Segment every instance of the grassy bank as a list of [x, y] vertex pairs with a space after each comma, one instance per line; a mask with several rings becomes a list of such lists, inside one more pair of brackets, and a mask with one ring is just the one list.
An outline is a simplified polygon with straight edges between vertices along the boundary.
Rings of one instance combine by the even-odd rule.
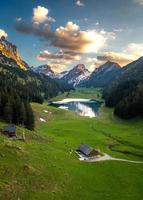
[[69, 92], [61, 93], [57, 96], [52, 99], [53, 101], [60, 100], [66, 98], [82, 98], [97, 99], [101, 99], [102, 97], [101, 90], [100, 88], [94, 89], [96, 88], [76, 88], [76, 89]]
[[[26, 135], [26, 142], [12, 141], [3, 136], [0, 136], [0, 199], [11, 200], [67, 200], [115, 200], [141, 200], [143, 195], [142, 186], [143, 188], [143, 164], [126, 163], [115, 161], [108, 161], [96, 163], [85, 163], [78, 160], [74, 150], [82, 143], [86, 143], [94, 147], [115, 157], [136, 160], [143, 160], [143, 119], [137, 119], [130, 121], [123, 121], [113, 116], [111, 109], [102, 107], [98, 118], [87, 118], [78, 116], [72, 112], [47, 106], [47, 104], [42, 105], [33, 103], [32, 105], [35, 112], [36, 120], [36, 128], [35, 132], [25, 131]], [[70, 93], [68, 97], [85, 98], [90, 98], [95, 99], [100, 97], [100, 92], [94, 89], [86, 90], [79, 89]], [[58, 95], [55, 100], [63, 99], [67, 94]], [[23, 128], [18, 127], [18, 134], [22, 134]], [[40, 117], [46, 120], [46, 123], [39, 121]], [[4, 123], [0, 122], [0, 127], [3, 127]], [[48, 114], [45, 110], [49, 110]]]

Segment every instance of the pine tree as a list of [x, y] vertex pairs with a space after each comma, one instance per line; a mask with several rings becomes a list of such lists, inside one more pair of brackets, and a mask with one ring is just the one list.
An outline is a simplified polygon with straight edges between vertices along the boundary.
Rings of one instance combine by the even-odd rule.
[[9, 101], [6, 105], [4, 109], [4, 119], [7, 121], [5, 122], [11, 123], [12, 121], [12, 114], [13, 112], [11, 102]]
[[15, 124], [19, 124], [20, 122], [20, 116], [19, 116], [21, 104], [21, 102], [20, 98], [17, 94], [13, 99], [13, 123]]
[[[2, 100], [1, 100], [1, 93], [0, 93], [0, 116], [2, 115]], [[1, 92], [1, 91], [0, 91]]]
[[34, 120], [34, 116], [33, 111], [30, 104], [27, 102], [25, 104], [26, 115], [25, 124], [26, 128], [30, 130], [34, 130], [35, 125]]
[[19, 113], [19, 123], [23, 125], [24, 125], [25, 119], [26, 119], [26, 115], [25, 106], [23, 102], [22, 101], [20, 106]]

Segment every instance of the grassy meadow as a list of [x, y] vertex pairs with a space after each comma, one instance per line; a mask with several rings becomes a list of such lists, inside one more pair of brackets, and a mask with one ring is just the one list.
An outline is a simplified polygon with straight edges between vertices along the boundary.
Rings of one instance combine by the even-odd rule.
[[[143, 164], [139, 164], [115, 161], [107, 161], [92, 163], [87, 163], [79, 161], [75, 153], [75, 149], [82, 143], [86, 143], [98, 149], [115, 157], [133, 160], [143, 161], [143, 119], [136, 119], [129, 121], [124, 121], [113, 116], [112, 109], [107, 108], [103, 105], [100, 110], [100, 114], [98, 118], [93, 118], [81, 117], [72, 112], [48, 106], [46, 102], [43, 105], [31, 103], [35, 113], [36, 123], [36, 128], [34, 132], [28, 131], [21, 127], [17, 127], [17, 132], [20, 136], [24, 130], [26, 137], [26, 141], [13, 141], [0, 134], [0, 199], [5, 200], [92, 200], [141, 200], [143, 196]], [[100, 90], [92, 89], [78, 89], [68, 94], [61, 94], [52, 100], [59, 100], [63, 98], [86, 98], [97, 99], [101, 98]], [[40, 118], [46, 119], [46, 123], [40, 122]], [[0, 122], [0, 129], [4, 126], [4, 122]], [[46, 110], [50, 111], [48, 113], [44, 112]]]

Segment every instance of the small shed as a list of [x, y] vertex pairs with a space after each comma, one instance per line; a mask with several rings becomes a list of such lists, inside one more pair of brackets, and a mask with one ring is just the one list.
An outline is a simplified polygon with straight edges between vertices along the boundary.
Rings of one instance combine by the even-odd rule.
[[88, 157], [92, 157], [100, 155], [100, 152], [97, 150], [90, 147], [90, 146], [86, 144], [82, 144], [78, 147], [77, 152], [78, 152], [83, 154]]
[[10, 125], [12, 124], [5, 126], [3, 130], [3, 134], [9, 137], [16, 137], [16, 126], [14, 125]]

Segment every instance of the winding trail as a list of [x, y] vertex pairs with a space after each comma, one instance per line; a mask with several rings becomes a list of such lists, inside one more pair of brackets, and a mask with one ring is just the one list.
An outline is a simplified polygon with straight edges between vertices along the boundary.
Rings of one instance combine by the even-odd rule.
[[104, 155], [104, 156], [98, 158], [96, 157], [97, 158], [92, 158], [88, 159], [83, 156], [80, 155], [79, 159], [80, 161], [89, 162], [96, 162], [108, 160], [112, 160], [124, 162], [133, 163], [139, 164], [143, 164], [143, 161], [136, 161], [124, 159], [116, 158], [109, 156], [111, 155], [105, 154]]

